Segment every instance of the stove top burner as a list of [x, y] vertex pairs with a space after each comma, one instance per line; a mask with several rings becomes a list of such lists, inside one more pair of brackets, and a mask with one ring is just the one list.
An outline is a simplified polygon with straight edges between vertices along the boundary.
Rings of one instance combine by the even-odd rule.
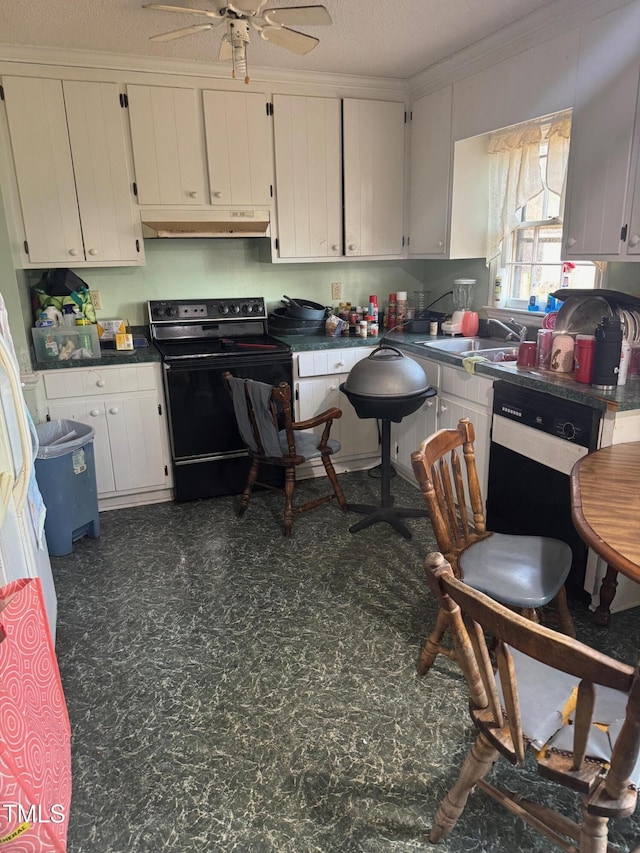
[[208, 298], [200, 300], [153, 300], [148, 303], [149, 319], [152, 339], [165, 361], [219, 358], [225, 356], [238, 357], [280, 355], [290, 353], [290, 347], [269, 336], [267, 328], [267, 316], [265, 300], [261, 297], [247, 297], [237, 300], [226, 298]]

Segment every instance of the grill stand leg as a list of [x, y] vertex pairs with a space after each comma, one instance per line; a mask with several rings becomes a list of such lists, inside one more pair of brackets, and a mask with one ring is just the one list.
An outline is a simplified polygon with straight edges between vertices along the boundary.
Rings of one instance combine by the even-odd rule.
[[427, 517], [427, 511], [423, 509], [407, 508], [394, 508], [390, 487], [391, 473], [390, 451], [391, 447], [391, 422], [387, 419], [383, 419], [381, 434], [381, 503], [379, 507], [373, 505], [357, 504], [347, 504], [347, 510], [367, 515], [362, 520], [351, 526], [349, 530], [352, 534], [379, 522], [386, 522], [405, 538], [410, 539], [412, 534], [400, 518]]

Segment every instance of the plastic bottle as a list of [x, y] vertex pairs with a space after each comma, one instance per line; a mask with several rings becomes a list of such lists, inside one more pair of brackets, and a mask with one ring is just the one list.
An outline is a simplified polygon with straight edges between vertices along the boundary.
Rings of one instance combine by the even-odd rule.
[[501, 304], [502, 284], [502, 278], [499, 274], [495, 279], [494, 288], [494, 297], [493, 299], [494, 305], [498, 306]]
[[368, 314], [373, 317], [376, 322], [378, 321], [378, 304], [377, 295], [369, 295], [369, 307]]
[[36, 323], [36, 327], [41, 328], [53, 328], [54, 324], [53, 320], [49, 318], [47, 314], [41, 313]]
[[387, 313], [388, 321], [387, 325], [389, 329], [395, 328], [397, 321], [397, 300], [396, 293], [390, 293], [388, 300], [388, 311]]
[[626, 338], [622, 338], [621, 349], [617, 386], [621, 386], [626, 384], [628, 372], [631, 350], [629, 342]]
[[407, 308], [407, 291], [402, 292], [397, 292], [396, 299], [396, 326], [403, 326], [407, 318], [406, 314]]

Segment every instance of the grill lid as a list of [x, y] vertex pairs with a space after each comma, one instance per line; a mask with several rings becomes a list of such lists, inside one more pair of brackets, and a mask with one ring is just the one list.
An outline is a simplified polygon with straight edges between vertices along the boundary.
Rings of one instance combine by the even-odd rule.
[[381, 399], [403, 398], [422, 394], [430, 388], [426, 375], [422, 367], [410, 358], [405, 356], [400, 350], [384, 342], [379, 345], [368, 357], [357, 362], [351, 370], [344, 384], [344, 390], [360, 396]]

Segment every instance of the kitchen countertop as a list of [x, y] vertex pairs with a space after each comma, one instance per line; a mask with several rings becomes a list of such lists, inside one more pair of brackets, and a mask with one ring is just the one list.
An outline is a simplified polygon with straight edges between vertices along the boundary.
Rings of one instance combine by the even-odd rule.
[[[575, 381], [567, 375], [519, 367], [513, 363], [480, 362], [475, 364], [475, 373], [495, 379], [506, 380], [518, 385], [589, 405], [599, 410], [626, 411], [640, 410], [640, 376], [629, 379], [625, 385], [612, 391], [598, 391]], [[33, 369], [37, 371], [56, 369], [98, 367], [159, 362], [160, 354], [151, 341], [148, 326], [132, 327], [132, 332], [137, 336], [145, 336], [150, 346], [138, 348], [132, 351], [118, 351], [114, 349], [104, 349], [100, 358], [60, 361], [36, 362], [32, 351]], [[369, 347], [378, 346], [383, 336], [365, 338], [317, 335], [272, 336], [290, 346], [293, 353], [307, 351]], [[438, 341], [426, 333], [393, 332], [386, 339], [389, 343], [411, 352], [451, 366], [462, 367], [460, 358], [450, 353], [421, 345], [419, 341]]]
[[[624, 386], [611, 391], [599, 391], [572, 379], [570, 374], [558, 374], [548, 371], [518, 367], [515, 363], [480, 362], [475, 364], [475, 374], [508, 381], [515, 384], [588, 405], [601, 411], [625, 411], [640, 410], [640, 377], [631, 377]], [[317, 335], [281, 336], [275, 337], [291, 346], [292, 352], [374, 346], [380, 342], [381, 337], [369, 337], [365, 339], [356, 337], [333, 337]], [[462, 367], [461, 359], [453, 354], [420, 345], [420, 341], [437, 341], [437, 338], [424, 333], [399, 332], [391, 334], [385, 339], [390, 343], [408, 351], [451, 366]]]
[[32, 363], [34, 371], [40, 371], [56, 369], [102, 367], [119, 365], [151, 363], [160, 361], [160, 354], [150, 339], [148, 326], [130, 327], [135, 337], [145, 337], [149, 342], [149, 346], [136, 348], [132, 351], [128, 350], [122, 351], [106, 348], [101, 350], [101, 357], [71, 360], [55, 360], [43, 362], [35, 361], [35, 354], [32, 348], [31, 355]]

